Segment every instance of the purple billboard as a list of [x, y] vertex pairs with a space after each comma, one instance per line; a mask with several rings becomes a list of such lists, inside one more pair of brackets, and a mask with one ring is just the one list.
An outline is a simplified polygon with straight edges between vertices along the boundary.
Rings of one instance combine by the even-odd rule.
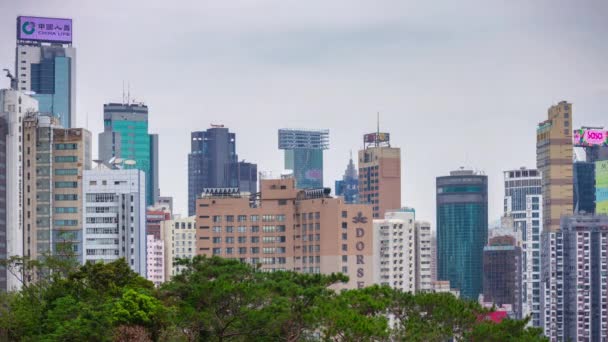
[[17, 40], [25, 40], [49, 42], [72, 43], [72, 19], [49, 18], [39, 17], [19, 16], [17, 19]]

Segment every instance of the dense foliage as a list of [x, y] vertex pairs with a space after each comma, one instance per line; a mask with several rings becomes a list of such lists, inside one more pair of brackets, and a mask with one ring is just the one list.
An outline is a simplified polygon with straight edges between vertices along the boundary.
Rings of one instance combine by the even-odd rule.
[[182, 260], [185, 271], [157, 289], [151, 283], [132, 272], [124, 260], [106, 264], [89, 264], [78, 266], [50, 258], [45, 262], [34, 262], [23, 259], [9, 259], [9, 269], [17, 270], [22, 279], [37, 279], [25, 282], [22, 292], [2, 294], [0, 309], [0, 340], [33, 341], [445, 341], [451, 338], [474, 341], [544, 341], [540, 329], [526, 327], [526, 321], [505, 320], [498, 324], [479, 319], [487, 312], [476, 303], [460, 300], [449, 294], [429, 293], [413, 294], [396, 291], [386, 287], [374, 286], [357, 290], [334, 291], [335, 285], [348, 280], [344, 275], [316, 275], [290, 272], [265, 273], [240, 262], [218, 258], [197, 257], [192, 260]]

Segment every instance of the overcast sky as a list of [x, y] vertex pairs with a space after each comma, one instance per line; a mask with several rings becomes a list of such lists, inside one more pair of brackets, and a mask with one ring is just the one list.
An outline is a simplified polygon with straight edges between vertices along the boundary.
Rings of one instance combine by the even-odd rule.
[[[97, 135], [102, 129], [104, 102], [121, 101], [123, 81], [130, 83], [131, 97], [149, 104], [151, 132], [160, 134], [160, 194], [174, 196], [177, 213], [187, 214], [187, 159], [190, 131], [207, 129], [211, 123], [225, 125], [236, 133], [239, 158], [258, 163], [259, 171], [281, 172], [283, 155], [277, 148], [277, 128], [329, 128], [331, 148], [325, 154], [325, 186], [329, 186], [344, 173], [350, 150], [355, 153], [362, 146], [362, 135], [375, 130], [376, 111], [381, 113], [381, 130], [391, 133], [392, 144], [402, 150], [402, 204], [417, 209], [417, 218], [435, 221], [435, 178], [463, 165], [484, 171], [490, 178], [490, 220], [498, 219], [502, 211], [502, 170], [523, 166], [535, 167], [535, 125], [546, 118], [547, 107], [564, 99], [573, 103], [574, 125], [608, 125], [608, 1], [444, 1], [390, 1], [194, 0], [190, 1], [120, 0], [89, 1], [77, 0], [0, 0], [0, 66], [14, 68], [16, 15], [68, 17], [74, 19], [74, 45], [77, 49], [77, 123], [93, 132], [95, 139], [93, 154], [97, 155]], [[8, 87], [8, 81], [2, 78], [0, 87]]]

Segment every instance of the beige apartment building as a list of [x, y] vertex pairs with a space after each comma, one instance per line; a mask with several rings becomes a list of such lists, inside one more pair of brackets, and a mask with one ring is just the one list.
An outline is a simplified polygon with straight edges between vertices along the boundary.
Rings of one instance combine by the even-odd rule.
[[[400, 148], [391, 147], [388, 140], [388, 133], [378, 133], [376, 138], [373, 144], [369, 144], [358, 153], [359, 160], [358, 164], [359, 170], [359, 203], [368, 204], [372, 206], [374, 220], [383, 218], [385, 213], [390, 210], [396, 210], [401, 208], [401, 167]], [[380, 142], [380, 137], [387, 137]], [[368, 133], [366, 137], [371, 136]]]
[[[58, 120], [54, 117], [35, 114], [30, 114], [23, 119], [23, 149], [24, 239], [24, 255], [36, 259], [46, 253], [64, 255], [72, 253], [81, 261], [82, 257], [82, 226], [83, 228], [82, 215], [83, 170], [91, 168], [91, 133], [83, 128], [64, 129], [59, 126]], [[63, 246], [69, 246], [71, 251], [62, 250]]]
[[164, 278], [167, 282], [174, 276], [180, 273], [184, 267], [175, 265], [174, 261], [178, 258], [187, 259], [191, 259], [197, 254], [196, 223], [195, 216], [182, 218], [178, 217], [169, 220], [160, 221], [160, 232], [162, 240], [164, 244]]
[[294, 178], [261, 179], [259, 196], [252, 196], [248, 193], [239, 193], [237, 189], [207, 189], [196, 202], [197, 254], [222, 256], [257, 265], [264, 271], [291, 270], [307, 273], [321, 273], [326, 274], [340, 272], [349, 276], [349, 282], [341, 287], [348, 288], [364, 287], [373, 284], [372, 212], [370, 206], [358, 204], [345, 204], [342, 198], [331, 198], [324, 189], [296, 190]]
[[549, 231], [554, 232], [560, 229], [560, 217], [573, 214], [573, 169], [572, 122], [572, 104], [562, 101], [548, 109], [548, 119], [538, 124], [537, 131], [537, 167], [541, 174], [542, 180], [541, 184], [542, 188], [543, 211], [542, 215], [543, 221], [543, 231]]

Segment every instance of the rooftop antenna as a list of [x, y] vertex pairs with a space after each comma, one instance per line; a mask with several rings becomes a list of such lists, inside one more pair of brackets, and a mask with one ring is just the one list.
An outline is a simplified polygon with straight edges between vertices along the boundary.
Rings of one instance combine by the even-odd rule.
[[127, 85], [127, 104], [130, 104], [130, 82], [128, 82]]
[[122, 84], [122, 103], [125, 104], [125, 83], [123, 79]]

